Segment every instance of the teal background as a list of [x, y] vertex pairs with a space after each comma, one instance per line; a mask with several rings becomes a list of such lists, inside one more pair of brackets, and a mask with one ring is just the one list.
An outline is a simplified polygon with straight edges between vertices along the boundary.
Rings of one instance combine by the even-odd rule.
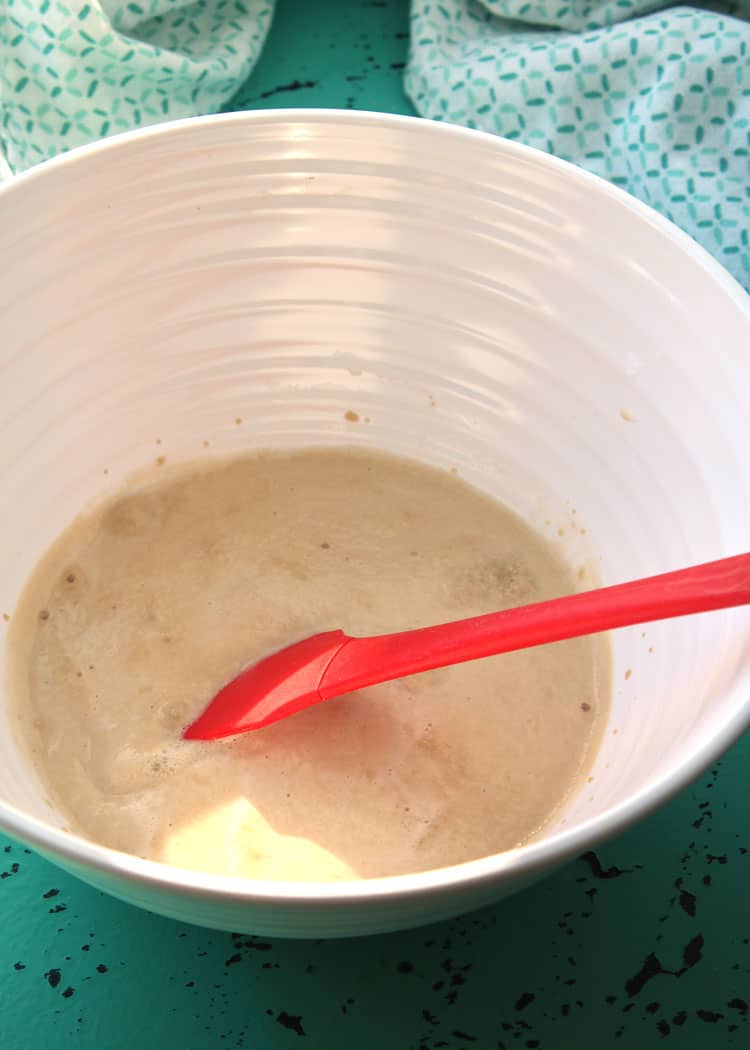
[[[701, 1050], [750, 1046], [750, 799], [745, 772], [750, 764], [750, 738], [745, 738], [713, 769], [667, 807], [619, 839], [582, 858], [527, 892], [489, 909], [439, 926], [359, 941], [287, 942], [216, 933], [153, 917], [93, 891], [16, 844], [0, 839], [0, 1048], [102, 1047], [108, 1050], [235, 1047], [250, 1050], [464, 1050], [648, 1048], [662, 1046]], [[405, 3], [279, 0], [273, 28], [255, 72], [229, 108], [336, 106], [413, 113], [401, 84], [407, 46], [408, 16]]]

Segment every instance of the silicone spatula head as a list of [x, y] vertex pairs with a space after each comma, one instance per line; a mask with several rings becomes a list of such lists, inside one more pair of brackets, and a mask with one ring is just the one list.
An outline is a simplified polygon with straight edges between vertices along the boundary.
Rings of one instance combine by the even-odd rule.
[[[321, 679], [332, 659], [348, 639], [343, 631], [338, 630], [312, 636], [276, 652], [246, 669], [221, 689], [207, 708], [182, 734], [185, 739], [216, 739], [259, 728], [295, 713], [323, 699], [318, 690]], [[253, 696], [253, 703], [248, 705], [248, 695]]]

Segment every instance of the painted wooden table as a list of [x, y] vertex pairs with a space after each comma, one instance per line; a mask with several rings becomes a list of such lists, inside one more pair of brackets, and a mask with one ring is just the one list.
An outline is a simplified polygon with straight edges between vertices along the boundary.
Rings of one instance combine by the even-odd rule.
[[[750, 1047], [750, 743], [746, 738], [695, 786], [636, 829], [512, 900], [447, 924], [357, 942], [283, 942], [216, 933], [153, 917], [107, 898], [68, 877], [18, 845], [0, 839], [0, 1050], [37, 1050], [73, 1046], [119, 1050], [245, 1048], [249, 1050], [453, 1050], [649, 1048], [673, 1045], [681, 1050], [718, 1050]], [[262, 60], [232, 108], [309, 105], [414, 112], [400, 87], [409, 18], [404, 1], [357, 3], [352, 0], [279, 0], [275, 23]]]

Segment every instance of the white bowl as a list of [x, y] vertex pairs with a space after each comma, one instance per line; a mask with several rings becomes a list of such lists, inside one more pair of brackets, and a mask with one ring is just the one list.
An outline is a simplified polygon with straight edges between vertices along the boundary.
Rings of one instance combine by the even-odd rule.
[[[1, 315], [0, 612], [11, 613], [34, 562], [82, 507], [155, 458], [155, 437], [170, 461], [265, 446], [348, 443], [377, 446], [449, 468], [497, 496], [562, 544], [574, 564], [593, 563], [605, 584], [732, 554], [749, 548], [750, 311], [743, 291], [693, 242], [650, 210], [603, 182], [544, 154], [483, 134], [401, 117], [316, 111], [287, 111], [190, 120], [127, 135], [70, 153], [21, 177], [0, 192]], [[377, 932], [437, 920], [508, 894], [647, 812], [686, 784], [750, 723], [750, 615], [738, 609], [615, 634], [612, 718], [590, 782], [538, 842], [503, 854], [429, 873], [339, 884], [262, 883], [191, 873], [121, 854], [66, 833], [12, 737], [4, 707], [0, 712], [0, 826], [85, 881], [150, 910], [208, 926], [282, 936], [334, 936]], [[357, 425], [343, 418], [350, 408], [361, 414]]]

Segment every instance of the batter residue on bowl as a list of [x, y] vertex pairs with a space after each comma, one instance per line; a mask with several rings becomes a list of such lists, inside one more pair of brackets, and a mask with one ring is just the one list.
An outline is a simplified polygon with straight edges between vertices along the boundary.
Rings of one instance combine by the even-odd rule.
[[367, 634], [411, 628], [568, 593], [576, 588], [558, 553], [509, 511], [454, 476], [380, 453], [337, 450], [270, 452], [163, 473], [80, 517], [50, 549], [22, 596], [9, 636], [14, 721], [42, 781], [73, 829], [107, 846], [186, 868], [252, 878], [330, 880], [409, 873], [475, 859], [522, 843], [537, 833], [587, 774], [601, 732], [609, 672], [607, 647], [600, 641], [581, 639], [439, 670], [328, 702], [256, 733], [212, 743], [183, 742], [179, 735], [221, 686], [249, 662], [310, 633], [335, 628]]

